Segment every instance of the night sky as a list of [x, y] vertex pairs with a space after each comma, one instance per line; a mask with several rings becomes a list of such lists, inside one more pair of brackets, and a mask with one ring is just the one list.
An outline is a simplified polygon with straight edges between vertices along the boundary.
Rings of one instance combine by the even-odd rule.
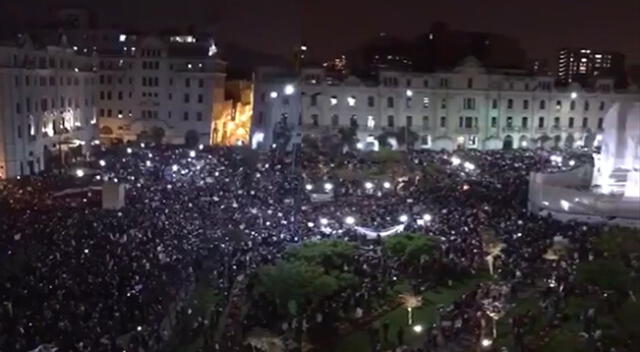
[[41, 23], [48, 21], [53, 9], [59, 6], [72, 6], [88, 8], [96, 12], [100, 25], [121, 25], [128, 28], [144, 30], [192, 25], [211, 25], [220, 41], [228, 41], [266, 53], [290, 56], [292, 47], [303, 40], [310, 46], [312, 59], [320, 60], [352, 49], [380, 32], [405, 38], [410, 38], [426, 31], [434, 21], [448, 22], [452, 29], [474, 30], [501, 33], [519, 38], [529, 58], [553, 58], [556, 50], [562, 46], [585, 46], [597, 49], [609, 49], [621, 51], [627, 55], [629, 63], [640, 63], [640, 0], [443, 0], [437, 1], [419, 0], [161, 0], [0, 0], [0, 18], [5, 28], [14, 24]]

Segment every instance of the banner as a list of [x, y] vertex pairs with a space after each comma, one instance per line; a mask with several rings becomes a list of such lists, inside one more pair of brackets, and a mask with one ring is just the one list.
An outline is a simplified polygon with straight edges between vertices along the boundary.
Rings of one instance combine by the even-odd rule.
[[378, 236], [383, 237], [396, 234], [403, 232], [406, 224], [401, 224], [379, 231], [371, 229], [357, 226], [353, 228], [358, 232], [364, 235], [369, 239], [374, 239], [378, 237]]

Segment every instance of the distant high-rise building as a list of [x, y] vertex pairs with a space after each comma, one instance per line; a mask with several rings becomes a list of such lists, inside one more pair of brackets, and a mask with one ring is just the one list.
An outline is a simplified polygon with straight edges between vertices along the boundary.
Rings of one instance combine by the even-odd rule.
[[383, 33], [358, 50], [348, 54], [353, 63], [353, 70], [375, 76], [377, 71], [383, 70], [432, 72], [443, 69], [450, 69], [457, 66], [466, 58], [472, 56], [479, 60], [485, 67], [494, 68], [524, 69], [527, 64], [525, 51], [521, 47], [517, 39], [502, 35], [491, 33], [463, 31], [450, 29], [448, 25], [438, 22], [433, 25], [428, 32], [414, 39], [409, 41], [396, 38]]
[[559, 52], [557, 62], [557, 78], [559, 83], [564, 84], [569, 84], [573, 82], [577, 82], [583, 85], [592, 85], [596, 78], [601, 77], [609, 77], [614, 79], [616, 87], [621, 88], [627, 85], [625, 66], [625, 57], [622, 53], [593, 50], [585, 48], [562, 48]]
[[429, 31], [418, 38], [417, 42], [419, 57], [415, 59], [418, 65], [417, 70], [427, 70], [448, 69], [456, 66], [467, 57], [472, 56], [479, 60], [485, 67], [496, 68], [525, 68], [526, 62], [526, 53], [521, 47], [518, 39], [499, 34], [482, 32], [456, 30], [452, 29], [445, 23], [438, 22], [433, 24]]

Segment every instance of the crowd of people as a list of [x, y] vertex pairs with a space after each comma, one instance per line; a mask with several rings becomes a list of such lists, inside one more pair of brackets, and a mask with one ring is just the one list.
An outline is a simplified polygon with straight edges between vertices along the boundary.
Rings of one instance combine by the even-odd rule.
[[[495, 273], [514, 295], [526, 284], [539, 280], [554, 280], [554, 286], [570, 286], [572, 261], [589, 259], [589, 239], [600, 231], [599, 227], [565, 223], [528, 214], [525, 205], [529, 171], [558, 169], [546, 154], [533, 151], [493, 152], [466, 151], [458, 154], [427, 151], [401, 154], [402, 176], [376, 181], [341, 178], [335, 171], [341, 168], [359, 172], [378, 162], [360, 154], [342, 155], [338, 158], [303, 152], [298, 156], [276, 150], [260, 156], [240, 148], [216, 148], [203, 150], [163, 147], [134, 147], [105, 149], [94, 157], [95, 174], [33, 177], [0, 182], [0, 258], [2, 285], [0, 292], [0, 351], [28, 351], [50, 343], [65, 352], [161, 351], [170, 341], [174, 324], [171, 312], [183, 312], [203, 266], [214, 263], [216, 269], [208, 276], [225, 304], [234, 297], [233, 287], [240, 276], [249, 275], [262, 265], [274, 262], [289, 245], [322, 237], [361, 241], [362, 235], [353, 228], [384, 229], [405, 222], [405, 230], [439, 238], [442, 256], [457, 270], [475, 272], [485, 265], [485, 229], [492, 229], [492, 237], [506, 245], [495, 261]], [[339, 300], [324, 303], [303, 322], [277, 322], [282, 333], [299, 323], [307, 326], [338, 318], [336, 312], [358, 318], [368, 313], [367, 298], [379, 291], [379, 272], [394, 276], [398, 263], [381, 263], [379, 255], [358, 257], [358, 275], [368, 278], [360, 288], [342, 293]], [[479, 287], [447, 309], [450, 324], [429, 327], [422, 351], [432, 351], [468, 333], [476, 336], [486, 322], [486, 300], [498, 301], [492, 290]], [[56, 188], [79, 181], [85, 184], [111, 182], [126, 184], [126, 206], [115, 211], [100, 208], [99, 194], [89, 188], [79, 197], [55, 196]], [[582, 250], [580, 255], [558, 263], [540, 259], [558, 235]], [[210, 341], [212, 350], [230, 351], [242, 349], [234, 330], [220, 341]], [[238, 325], [245, 332], [256, 325], [268, 323], [258, 314]], [[563, 293], [555, 289], [543, 298], [551, 306], [560, 301]], [[327, 202], [312, 201], [315, 192], [333, 197]], [[212, 328], [214, 317], [202, 325]], [[397, 345], [404, 344], [398, 333]]]

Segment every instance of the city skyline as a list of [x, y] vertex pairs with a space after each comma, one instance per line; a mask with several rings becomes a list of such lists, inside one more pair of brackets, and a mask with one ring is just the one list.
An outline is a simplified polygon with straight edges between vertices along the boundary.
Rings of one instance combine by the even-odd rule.
[[180, 6], [165, 0], [151, 2], [140, 0], [133, 3], [119, 0], [94, 2], [61, 0], [43, 2], [36, 0], [26, 0], [19, 3], [10, 1], [0, 4], [4, 31], [52, 23], [52, 10], [67, 7], [81, 7], [91, 11], [99, 26], [151, 31], [170, 28], [205, 27], [211, 29], [220, 42], [228, 42], [258, 51], [288, 58], [293, 48], [303, 42], [310, 47], [309, 56], [313, 61], [321, 61], [358, 47], [381, 32], [404, 39], [412, 38], [427, 32], [433, 22], [443, 21], [460, 30], [497, 33], [518, 38], [530, 59], [553, 59], [561, 47], [586, 47], [601, 50], [619, 51], [626, 55], [628, 64], [640, 64], [640, 45], [635, 39], [640, 32], [633, 25], [633, 17], [640, 12], [640, 3], [630, 0], [616, 0], [605, 3], [593, 1], [571, 1], [559, 3], [547, 0], [521, 4], [510, 4], [503, 0], [491, 0], [480, 3], [424, 1], [409, 0], [399, 3], [354, 0], [338, 2], [330, 0], [319, 3], [301, 3], [290, 0], [279, 0], [264, 2], [251, 0], [239, 3], [227, 0], [218, 1], [192, 0], [181, 1]]

